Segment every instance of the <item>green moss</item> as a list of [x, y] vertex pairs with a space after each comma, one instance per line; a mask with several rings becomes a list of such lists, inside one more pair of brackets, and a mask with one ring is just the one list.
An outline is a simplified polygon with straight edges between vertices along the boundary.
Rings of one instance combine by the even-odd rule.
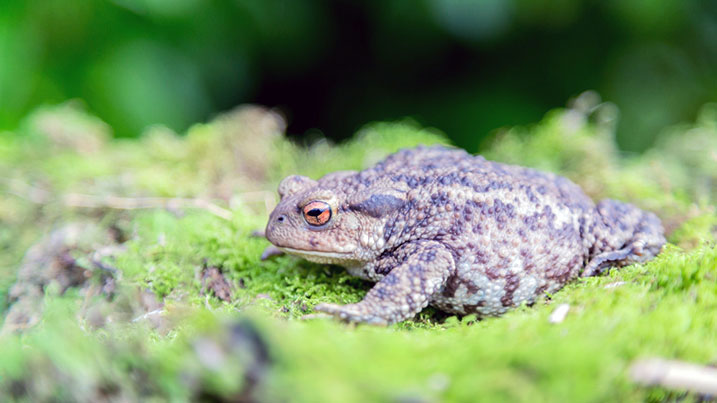
[[[643, 399], [644, 395], [630, 384], [625, 375], [627, 367], [633, 358], [653, 355], [678, 358], [707, 363], [717, 358], [717, 348], [710, 341], [717, 330], [717, 322], [710, 317], [710, 310], [715, 302], [713, 277], [717, 266], [717, 249], [705, 247], [688, 254], [673, 247], [654, 262], [643, 266], [634, 266], [613, 273], [607, 277], [590, 279], [570, 286], [556, 295], [554, 301], [514, 311], [501, 318], [488, 319], [467, 325], [455, 321], [433, 329], [418, 329], [408, 332], [398, 329], [348, 328], [332, 323], [289, 323], [281, 326], [279, 342], [291, 363], [305, 363], [310, 366], [290, 369], [283, 374], [294, 397], [299, 401], [332, 400], [340, 396], [352, 397], [354, 401], [406, 397], [437, 398], [443, 400], [526, 401], [594, 401]], [[548, 316], [557, 303], [569, 303], [572, 309], [564, 322], [558, 325], [549, 324]], [[317, 347], [316, 338], [333, 340]]]
[[[137, 141], [103, 141], [91, 154], [64, 144], [36, 149], [37, 144], [53, 139], [37, 130], [31, 143], [0, 135], [0, 163], [9, 177], [43, 190], [44, 199], [31, 201], [33, 194], [8, 182], [1, 182], [0, 225], [0, 290], [6, 297], [24, 251], [50, 229], [77, 219], [91, 219], [120, 231], [124, 249], [102, 260], [117, 271], [113, 292], [95, 292], [105, 284], [102, 273], [95, 273], [86, 283], [63, 294], [52, 285], [44, 295], [42, 323], [24, 333], [0, 335], [0, 394], [9, 399], [42, 400], [160, 400], [239, 399], [245, 392], [264, 400], [317, 401], [642, 401], [669, 398], [671, 392], [641, 387], [630, 382], [626, 371], [634, 358], [657, 356], [708, 364], [717, 361], [715, 276], [717, 272], [714, 196], [704, 185], [714, 178], [708, 153], [699, 153], [689, 165], [691, 154], [669, 140], [685, 132], [700, 132], [700, 142], [715, 128], [708, 118], [667, 135], [657, 148], [642, 156], [620, 157], [611, 140], [609, 126], [592, 114], [575, 109], [554, 111], [533, 127], [511, 129], [497, 136], [484, 153], [491, 158], [548, 169], [571, 176], [595, 197], [618, 197], [654, 208], [671, 227], [670, 244], [655, 261], [611, 271], [607, 276], [576, 281], [546, 300], [514, 310], [499, 318], [449, 317], [429, 308], [412, 320], [385, 328], [345, 326], [332, 320], [305, 317], [318, 302], [357, 302], [371, 286], [338, 268], [312, 264], [286, 255], [261, 262], [259, 256], [268, 243], [250, 234], [264, 225], [276, 185], [283, 176], [296, 173], [316, 177], [337, 169], [362, 169], [401, 147], [447, 142], [442, 135], [409, 122], [370, 124], [350, 141], [336, 146], [322, 141], [304, 149], [275, 134], [279, 124], [262, 131], [265, 114], [254, 109], [239, 111], [207, 124], [195, 125], [184, 138], [156, 127]], [[63, 202], [68, 193], [96, 196], [180, 196], [206, 198], [232, 212], [229, 221], [202, 209], [137, 209], [122, 211], [101, 205], [88, 209]], [[229, 303], [214, 296], [202, 274], [207, 267], [218, 268], [232, 291]], [[569, 303], [570, 310], [563, 323], [553, 324], [547, 319], [556, 306]], [[147, 294], [164, 303], [161, 314], [150, 311]], [[78, 259], [91, 268], [88, 251], [74, 251]], [[268, 361], [259, 360], [262, 344], [268, 349]], [[251, 382], [256, 373], [263, 380], [260, 386]], [[30, 163], [27, 158], [43, 157], [41, 163]]]
[[387, 123], [375, 123], [367, 125], [358, 132], [353, 139], [336, 146], [324, 140], [316, 142], [306, 150], [297, 149], [293, 145], [283, 144], [283, 150], [289, 154], [279, 159], [278, 175], [274, 177], [276, 183], [287, 175], [298, 174], [317, 178], [327, 173], [339, 170], [359, 170], [369, 167], [382, 160], [385, 156], [402, 148], [408, 148], [420, 145], [449, 144], [448, 140], [438, 131], [422, 128], [413, 121], [405, 120], [401, 122]]
[[713, 212], [711, 213], [707, 212], [687, 220], [670, 235], [669, 241], [686, 248], [692, 248], [703, 243], [708, 244], [713, 244], [717, 243], [717, 214]]

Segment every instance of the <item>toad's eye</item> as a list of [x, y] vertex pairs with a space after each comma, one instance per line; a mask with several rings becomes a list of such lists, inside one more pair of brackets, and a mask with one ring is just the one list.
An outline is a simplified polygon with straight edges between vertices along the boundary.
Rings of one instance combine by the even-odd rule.
[[326, 224], [330, 219], [332, 214], [331, 209], [328, 203], [321, 201], [312, 201], [303, 207], [303, 215], [305, 220], [309, 225], [316, 226], [320, 226]]

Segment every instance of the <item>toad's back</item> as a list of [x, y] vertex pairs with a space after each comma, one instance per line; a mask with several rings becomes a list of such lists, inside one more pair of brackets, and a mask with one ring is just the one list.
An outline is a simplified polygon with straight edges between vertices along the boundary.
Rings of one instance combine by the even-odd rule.
[[386, 223], [384, 234], [387, 244], [399, 245], [419, 239], [436, 240], [450, 249], [456, 263], [456, 272], [448, 280], [439, 294], [434, 297], [433, 304], [450, 312], [495, 315], [545, 292], [553, 292], [578, 273], [590, 256], [591, 239], [584, 239], [581, 235], [599, 219], [592, 201], [574, 184], [563, 177], [526, 168], [495, 163], [460, 151], [429, 150], [419, 155], [412, 155], [411, 151], [396, 154], [375, 168], [378, 172], [383, 172], [394, 184], [408, 189], [408, 202], [394, 219]]

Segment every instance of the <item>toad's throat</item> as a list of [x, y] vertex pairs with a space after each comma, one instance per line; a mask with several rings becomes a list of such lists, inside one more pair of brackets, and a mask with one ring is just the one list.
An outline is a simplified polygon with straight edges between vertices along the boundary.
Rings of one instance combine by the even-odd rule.
[[339, 259], [343, 259], [347, 258], [351, 254], [348, 252], [338, 252], [320, 251], [310, 250], [296, 249], [287, 247], [279, 246], [279, 250], [280, 249], [287, 253], [304, 257], [308, 256], [313, 257], [330, 258]]

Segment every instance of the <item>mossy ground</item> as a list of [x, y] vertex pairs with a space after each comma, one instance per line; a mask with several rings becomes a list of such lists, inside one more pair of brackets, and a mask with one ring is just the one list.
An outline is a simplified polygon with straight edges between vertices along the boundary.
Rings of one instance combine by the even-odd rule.
[[[335, 170], [365, 168], [398, 148], [447, 141], [441, 134], [409, 122], [370, 124], [346, 144], [332, 145], [322, 141], [304, 149], [283, 138], [281, 120], [260, 108], [245, 108], [191, 129], [184, 138], [157, 127], [137, 141], [111, 141], [108, 127], [71, 105], [39, 110], [25, 121], [21, 135], [0, 135], [0, 296], [6, 319], [0, 341], [0, 392], [5, 400], [34, 401], [237, 400], [292, 401], [659, 401], [683, 398], [684, 394], [635, 385], [626, 374], [634, 358], [655, 356], [708, 364], [717, 362], [717, 218], [714, 208], [717, 190], [717, 121], [714, 107], [707, 107], [697, 123], [668, 132], [655, 148], [640, 156], [620, 156], [611, 140], [611, 109], [580, 99], [569, 109], [557, 110], [532, 127], [503, 130], [481, 151], [489, 158], [539, 167], [570, 176], [595, 198], [614, 197], [657, 211], [670, 230], [670, 243], [656, 260], [575, 282], [550, 297], [497, 318], [453, 317], [429, 308], [410, 321], [387, 327], [349, 326], [321, 318], [303, 319], [318, 302], [357, 302], [371, 285], [348, 275], [340, 268], [311, 264], [288, 256], [260, 261], [259, 257], [267, 242], [250, 234], [264, 226], [278, 180], [293, 172], [316, 177]], [[207, 200], [230, 216], [216, 215], [206, 208], [186, 208], [167, 201], [177, 197]], [[232, 295], [222, 299], [204, 275], [209, 267], [219, 270]], [[547, 318], [558, 304], [571, 305], [565, 321], [553, 325]], [[25, 250], [42, 245], [53, 258], [38, 264]], [[85, 226], [71, 239], [62, 231], [75, 222]], [[80, 279], [62, 273], [80, 271]]]

